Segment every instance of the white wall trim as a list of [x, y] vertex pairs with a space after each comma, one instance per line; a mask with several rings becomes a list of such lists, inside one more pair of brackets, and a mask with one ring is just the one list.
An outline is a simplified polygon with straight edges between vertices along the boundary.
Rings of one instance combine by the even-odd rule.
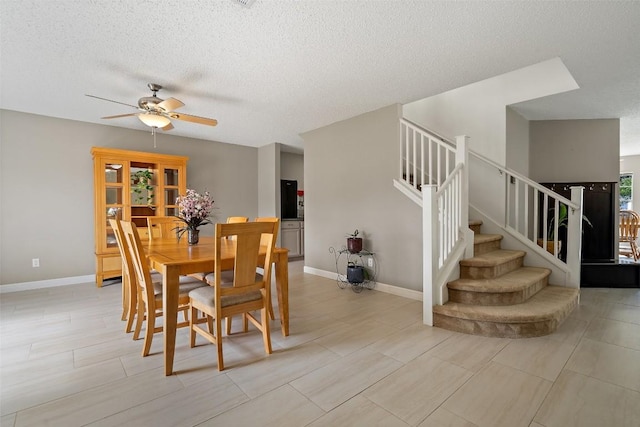
[[78, 276], [43, 280], [39, 281], [25, 282], [12, 284], [8, 284], [0, 286], [0, 293], [8, 293], [29, 290], [41, 289], [53, 287], [62, 286], [85, 283], [91, 283], [95, 285], [95, 275]]
[[[397, 286], [376, 282], [373, 290], [381, 291], [382, 292], [399, 296], [415, 300], [422, 301], [422, 292], [399, 287]], [[304, 266], [304, 273], [311, 274], [334, 280], [337, 280], [337, 273], [314, 268], [306, 266]]]

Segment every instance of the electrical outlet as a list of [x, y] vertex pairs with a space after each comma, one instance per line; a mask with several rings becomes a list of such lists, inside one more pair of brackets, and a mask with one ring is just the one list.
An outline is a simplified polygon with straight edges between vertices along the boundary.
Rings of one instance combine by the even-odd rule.
[[369, 257], [367, 261], [368, 265], [368, 267], [373, 267], [373, 258]]
[[39, 259], [40, 258], [36, 258], [32, 259], [32, 267], [34, 268], [38, 268], [40, 266]]

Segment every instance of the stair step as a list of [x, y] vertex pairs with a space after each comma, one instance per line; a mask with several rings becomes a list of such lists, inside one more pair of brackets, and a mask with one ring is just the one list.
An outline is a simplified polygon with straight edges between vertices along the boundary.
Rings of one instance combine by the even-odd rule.
[[496, 250], [501, 249], [501, 242], [504, 236], [497, 234], [484, 234], [474, 233], [474, 254], [475, 256], [479, 255]]
[[554, 286], [547, 286], [523, 303], [504, 306], [480, 306], [449, 302], [441, 306], [434, 306], [434, 325], [446, 329], [464, 333], [493, 337], [518, 338], [542, 336], [554, 332], [576, 306], [578, 301], [579, 289]]
[[476, 233], [480, 233], [481, 227], [483, 223], [481, 220], [469, 220], [469, 228]]
[[475, 256], [471, 258], [460, 260], [460, 278], [485, 279], [496, 278], [519, 268], [523, 265], [523, 259], [527, 252], [514, 250], [506, 250], [500, 249]]
[[542, 289], [548, 284], [548, 278], [551, 273], [550, 269], [534, 267], [522, 267], [499, 277], [491, 279], [459, 279], [451, 282], [447, 285], [448, 289], [449, 301], [466, 304], [485, 305], [506, 305], [523, 303]]

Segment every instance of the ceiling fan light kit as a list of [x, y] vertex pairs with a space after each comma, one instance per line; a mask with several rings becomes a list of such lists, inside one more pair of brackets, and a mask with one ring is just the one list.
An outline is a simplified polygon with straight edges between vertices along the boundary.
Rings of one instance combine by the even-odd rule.
[[170, 119], [166, 117], [156, 113], [146, 113], [142, 114], [137, 114], [138, 117], [145, 125], [156, 128], [163, 128], [171, 123]]
[[138, 100], [137, 106], [92, 95], [86, 95], [86, 96], [106, 101], [128, 106], [138, 110], [140, 112], [103, 117], [103, 119], [110, 119], [137, 116], [140, 121], [146, 125], [152, 128], [152, 132], [155, 142], [155, 130], [160, 129], [164, 131], [168, 131], [174, 128], [170, 120], [177, 120], [212, 126], [217, 126], [217, 120], [213, 119], [174, 112], [185, 105], [182, 101], [174, 98], [169, 98], [164, 100], [157, 97], [157, 92], [163, 88], [160, 84], [150, 83], [146, 86], [152, 91], [152, 96], [143, 97]]

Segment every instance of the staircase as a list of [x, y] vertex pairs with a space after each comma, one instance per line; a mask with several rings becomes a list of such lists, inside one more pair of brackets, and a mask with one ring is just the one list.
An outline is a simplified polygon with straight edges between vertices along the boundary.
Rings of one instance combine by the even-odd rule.
[[434, 305], [433, 310], [434, 326], [465, 333], [493, 337], [519, 338], [540, 336], [549, 334], [556, 330], [578, 303], [579, 289], [549, 285], [548, 280], [550, 269], [522, 266], [526, 252], [522, 251], [501, 249], [502, 236], [497, 234], [481, 234], [481, 221], [469, 221], [469, 227], [474, 231], [474, 257], [460, 260], [460, 279], [447, 283], [449, 301], [443, 305]]

